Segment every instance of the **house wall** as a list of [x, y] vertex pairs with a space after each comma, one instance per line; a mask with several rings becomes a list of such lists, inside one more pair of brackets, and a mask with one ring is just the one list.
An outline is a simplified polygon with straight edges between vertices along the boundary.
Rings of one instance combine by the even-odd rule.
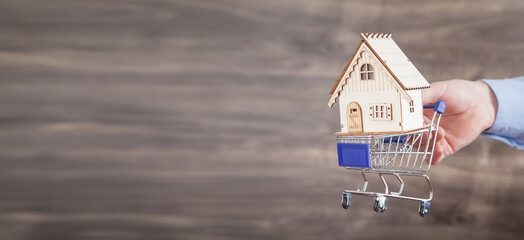
[[408, 101], [404, 97], [402, 100], [402, 106], [403, 126], [403, 131], [408, 131], [408, 130], [420, 128], [424, 126], [423, 117], [423, 108], [421, 94], [421, 90], [409, 90], [405, 92], [407, 92], [413, 100], [414, 104], [414, 111], [412, 114], [410, 111], [410, 106]]
[[[402, 123], [401, 99], [406, 102], [408, 107], [407, 111], [409, 112], [409, 103], [401, 95], [394, 79], [389, 73], [369, 50], [365, 45], [361, 45], [353, 62], [347, 70], [343, 78], [345, 82], [339, 97], [340, 120], [341, 126], [341, 132], [348, 132], [347, 125], [347, 105], [351, 102], [357, 102], [361, 105], [362, 112], [363, 132], [379, 132], [402, 131]], [[370, 107], [373, 104], [380, 104], [383, 103], [392, 103], [392, 116], [391, 120], [375, 120], [370, 117], [371, 112]], [[369, 63], [373, 65], [374, 69], [374, 80], [360, 80], [360, 66], [364, 63]], [[415, 125], [410, 123], [410, 127]]]
[[[352, 93], [351, 98], [347, 97], [342, 97], [340, 101], [341, 123], [341, 132], [348, 132], [347, 125], [347, 105], [351, 102], [355, 102], [359, 103], [362, 110], [362, 116], [363, 132], [379, 132], [398, 131], [402, 131], [402, 128], [400, 124], [402, 117], [401, 118], [400, 99], [400, 95], [395, 91], [382, 91], [380, 94], [374, 97], [370, 97], [369, 93], [364, 92]], [[382, 103], [392, 103], [392, 108], [391, 110], [392, 116], [391, 120], [375, 120], [369, 115], [373, 113], [369, 107], [373, 104], [380, 104]]]

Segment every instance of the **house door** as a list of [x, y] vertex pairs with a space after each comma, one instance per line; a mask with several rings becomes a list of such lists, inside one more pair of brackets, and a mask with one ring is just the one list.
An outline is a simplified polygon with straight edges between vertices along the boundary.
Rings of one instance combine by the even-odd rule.
[[362, 120], [362, 115], [361, 108], [359, 104], [355, 102], [352, 102], [348, 104], [347, 110], [348, 132], [361, 132], [363, 131]]

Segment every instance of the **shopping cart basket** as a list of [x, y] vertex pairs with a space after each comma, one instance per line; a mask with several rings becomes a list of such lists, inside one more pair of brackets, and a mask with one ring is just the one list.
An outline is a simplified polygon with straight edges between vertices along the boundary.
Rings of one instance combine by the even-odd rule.
[[[421, 129], [416, 130], [399, 134], [391, 134], [356, 136], [337, 136], [337, 148], [338, 152], [339, 165], [349, 170], [360, 171], [364, 181], [363, 189], [351, 190], [344, 190], [342, 194], [342, 207], [346, 209], [351, 206], [352, 195], [359, 195], [363, 196], [374, 197], [374, 210], [378, 212], [384, 212], [387, 208], [387, 198], [389, 197], [416, 201], [420, 201], [419, 210], [419, 214], [423, 217], [427, 215], [433, 195], [433, 189], [429, 178], [427, 174], [430, 169], [437, 137], [437, 133], [441, 117], [445, 110], [445, 102], [439, 101], [432, 105], [427, 105], [423, 108], [433, 108], [434, 112], [433, 116], [429, 125]], [[403, 195], [404, 183], [401, 176], [413, 176], [425, 179], [429, 188], [429, 196], [425, 198]], [[367, 191], [368, 182], [366, 174], [378, 174], [385, 188], [384, 192], [375, 192]], [[400, 183], [399, 191], [395, 192], [390, 190], [384, 176], [387, 175], [394, 176]]]

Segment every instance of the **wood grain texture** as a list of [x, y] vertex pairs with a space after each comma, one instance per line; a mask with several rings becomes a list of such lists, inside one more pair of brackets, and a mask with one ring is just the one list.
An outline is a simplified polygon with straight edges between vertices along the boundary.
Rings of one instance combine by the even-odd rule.
[[[417, 203], [391, 200], [384, 214], [373, 212], [371, 199], [355, 198], [349, 211], [340, 208], [340, 195], [343, 188], [360, 187], [360, 174], [351, 174], [337, 166], [334, 132], [338, 130], [338, 110], [327, 108], [328, 92], [359, 40], [360, 32], [388, 32], [428, 80], [498, 78], [523, 75], [524, 49], [524, 2], [520, 1], [291, 1], [167, 1], [86, 1], [46, 0], [0, 2], [0, 239], [387, 239], [522, 239], [524, 232], [524, 153], [499, 142], [482, 137], [430, 171], [436, 194], [428, 217], [421, 219], [417, 213]], [[416, 193], [424, 184], [407, 182], [406, 191]]]

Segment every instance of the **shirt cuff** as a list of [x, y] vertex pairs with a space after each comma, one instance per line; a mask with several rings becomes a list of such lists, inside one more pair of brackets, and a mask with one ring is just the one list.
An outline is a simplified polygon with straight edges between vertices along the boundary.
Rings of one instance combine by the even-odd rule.
[[520, 149], [524, 149], [524, 107], [521, 105], [524, 104], [524, 76], [516, 78], [500, 80], [488, 79], [482, 79], [491, 89], [497, 99], [498, 104], [498, 108], [494, 124], [488, 129], [483, 132], [484, 135], [503, 141], [509, 145], [518, 147]]

